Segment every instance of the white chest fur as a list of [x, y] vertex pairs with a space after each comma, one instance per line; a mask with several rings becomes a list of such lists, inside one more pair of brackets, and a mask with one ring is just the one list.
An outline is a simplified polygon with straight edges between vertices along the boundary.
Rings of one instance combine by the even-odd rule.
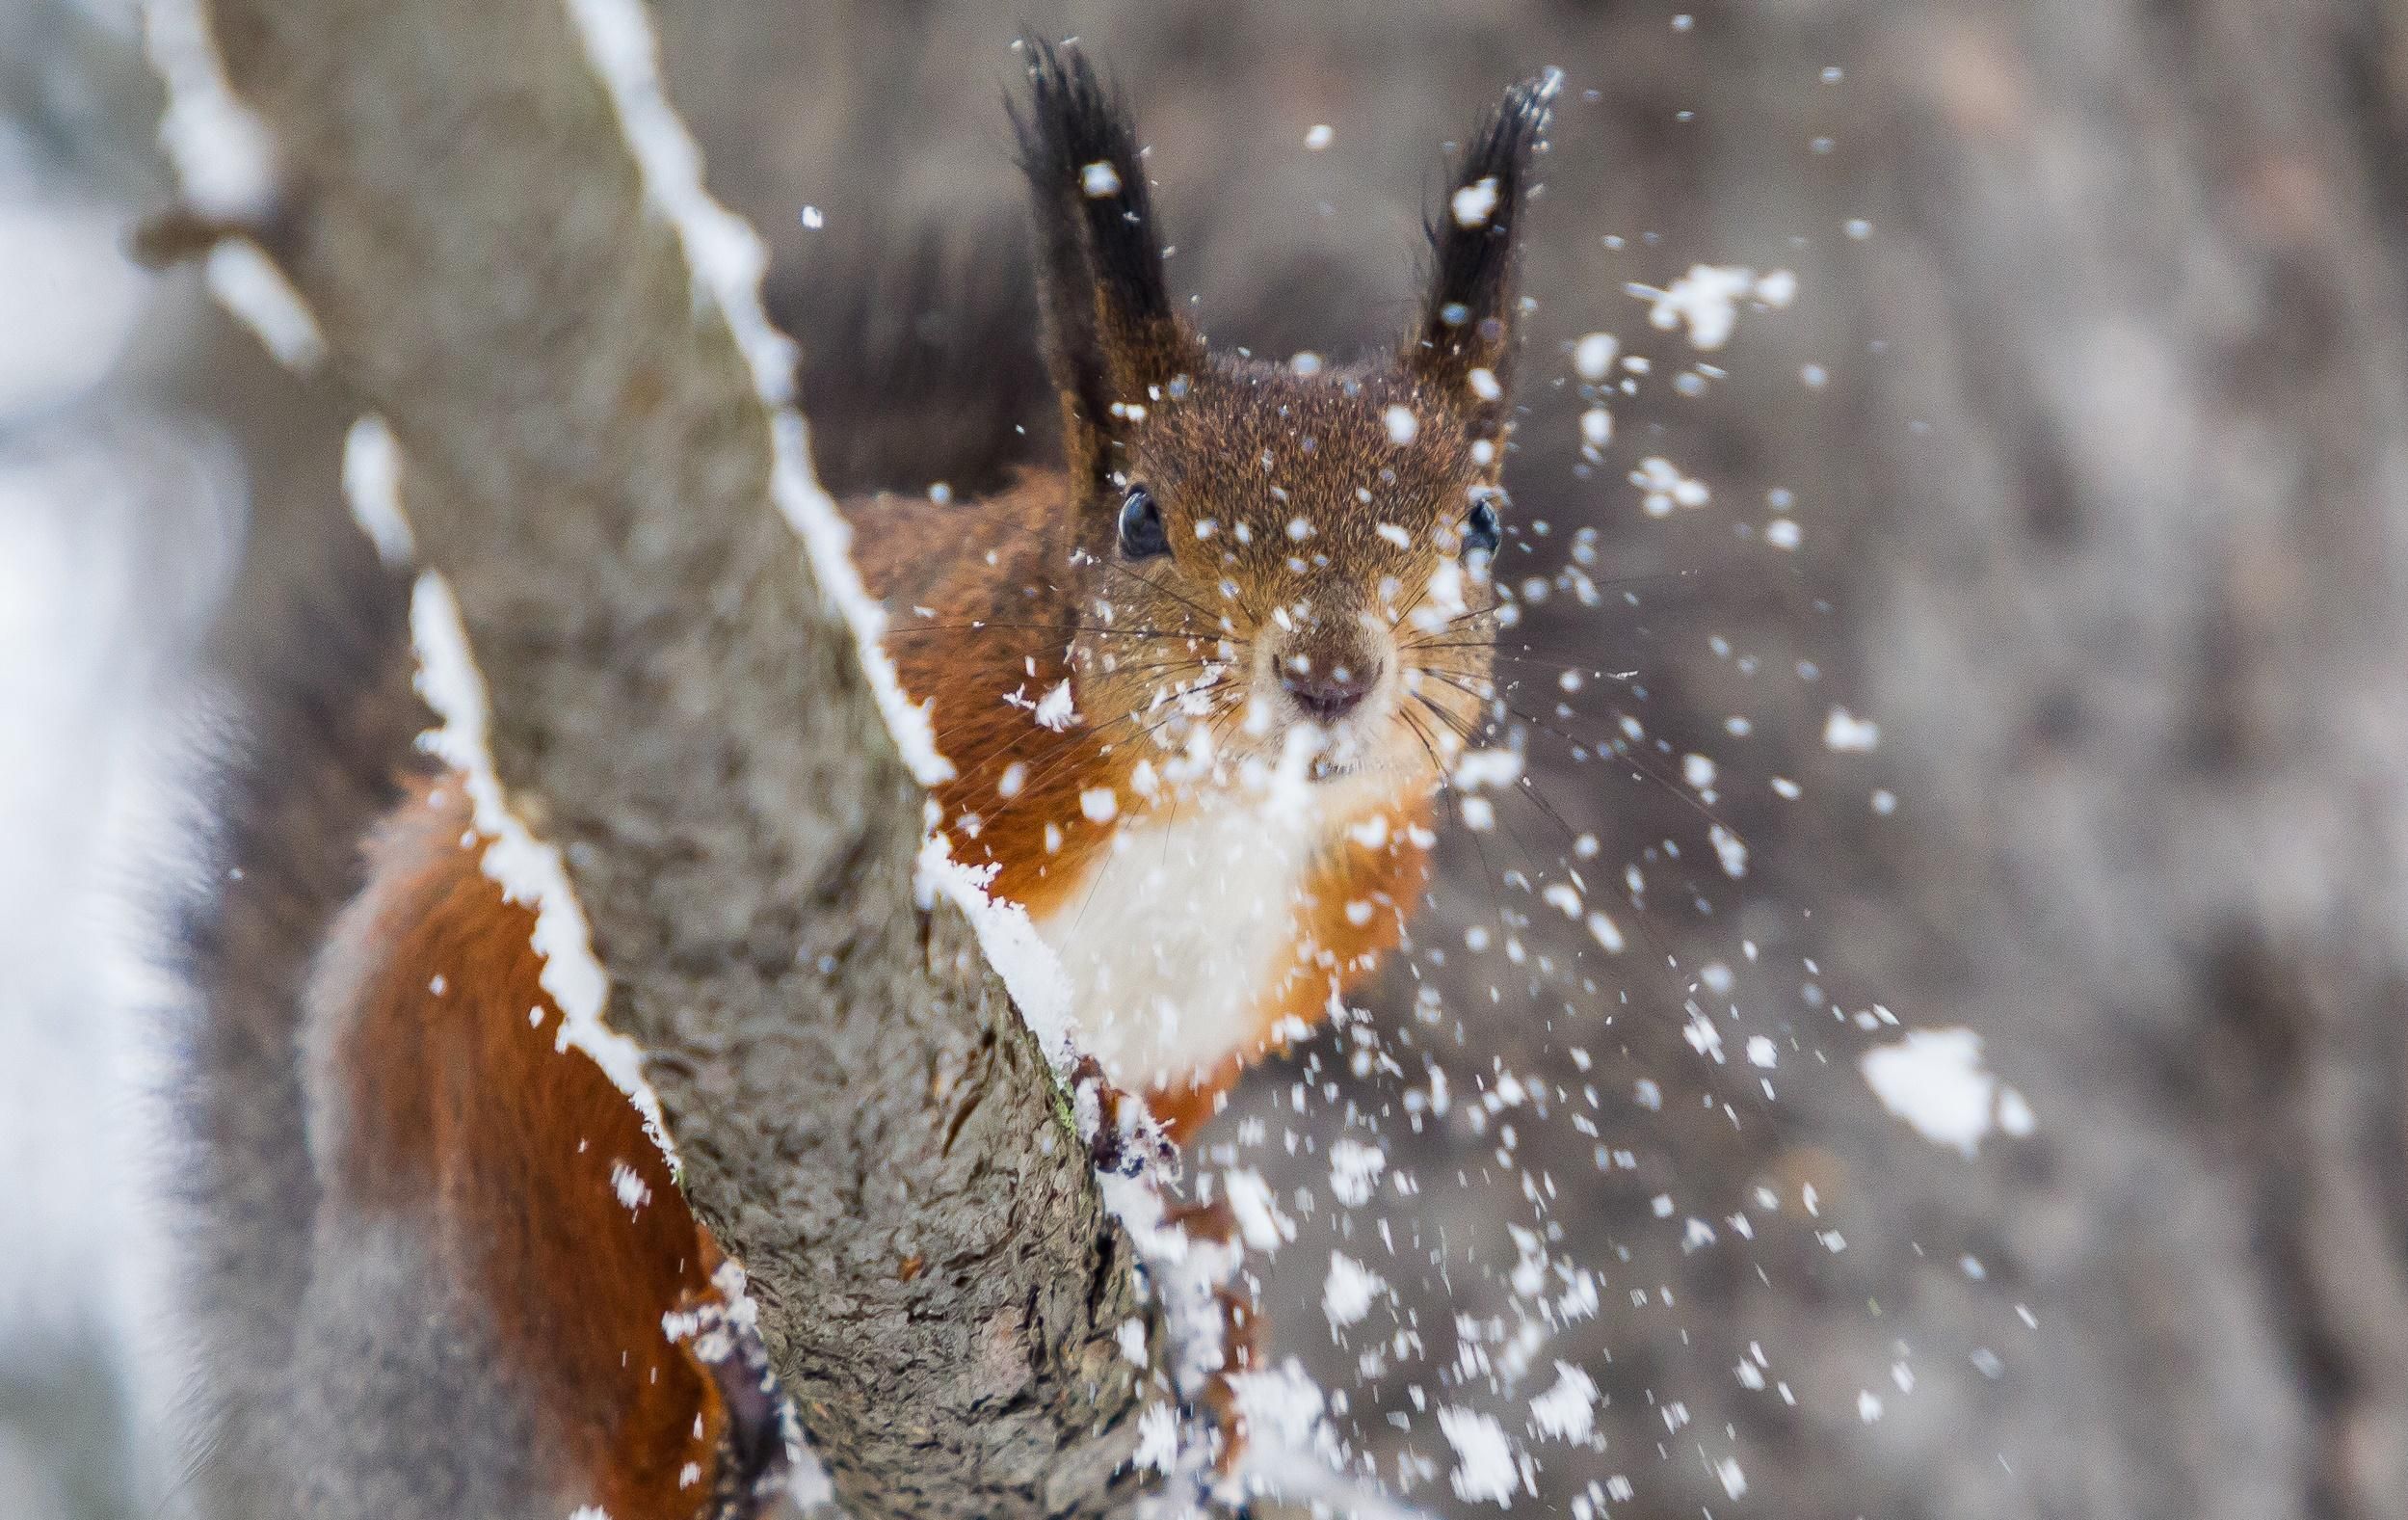
[[1164, 823], [1123, 827], [1094, 875], [1035, 927], [1059, 957], [1072, 983], [1081, 1049], [1098, 1060], [1117, 1085], [1133, 1089], [1172, 1085], [1207, 1072], [1230, 1055], [1252, 1047], [1258, 1034], [1257, 1012], [1278, 962], [1294, 954], [1294, 922], [1322, 820], [1315, 816], [1276, 818], [1254, 807], [1224, 806], [1195, 810]]

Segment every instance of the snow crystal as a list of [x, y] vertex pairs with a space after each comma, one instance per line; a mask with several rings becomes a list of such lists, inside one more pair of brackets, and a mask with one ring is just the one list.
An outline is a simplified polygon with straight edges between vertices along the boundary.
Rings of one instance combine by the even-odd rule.
[[1830, 709], [1823, 734], [1823, 742], [1829, 750], [1843, 753], [1864, 753], [1872, 751], [1877, 745], [1879, 734], [1878, 725], [1870, 720], [1856, 718], [1843, 707], [1835, 707]]
[[1032, 714], [1034, 720], [1039, 726], [1057, 733], [1065, 731], [1078, 719], [1073, 707], [1073, 697], [1070, 680], [1065, 679], [1046, 692], [1034, 707]]
[[1715, 1463], [1715, 1473], [1729, 1498], [1736, 1501], [1748, 1492], [1748, 1484], [1740, 1465], [1735, 1458], [1724, 1458]]
[[1765, 526], [1765, 541], [1779, 549], [1795, 550], [1802, 543], [1802, 533], [1799, 525], [1793, 519], [1782, 518], [1774, 520]]
[[1746, 1055], [1751, 1065], [1763, 1069], [1771, 1069], [1777, 1066], [1778, 1058], [1777, 1049], [1773, 1040], [1763, 1034], [1749, 1037], [1746, 1046]]
[[1108, 161], [1099, 160], [1083, 166], [1080, 173], [1082, 192], [1091, 199], [1101, 199], [1116, 195], [1122, 190], [1122, 181], [1114, 166]]
[[1457, 190], [1451, 199], [1451, 211], [1457, 226], [1468, 228], [1485, 226], [1499, 202], [1499, 186], [1495, 176], [1484, 176]]
[[1273, 1368], [1237, 1373], [1228, 1379], [1242, 1424], [1252, 1441], [1258, 1441], [1273, 1452], [1316, 1453], [1331, 1466], [1338, 1454], [1335, 1434], [1323, 1419], [1326, 1398], [1295, 1359], [1289, 1358]]
[[1368, 1201], [1378, 1179], [1387, 1166], [1387, 1156], [1381, 1148], [1349, 1138], [1340, 1138], [1332, 1145], [1330, 1153], [1332, 1192], [1338, 1202], [1349, 1208], [1360, 1207]]
[[1531, 1415], [1536, 1428], [1544, 1436], [1567, 1442], [1586, 1442], [1594, 1433], [1594, 1415], [1599, 1390], [1590, 1375], [1575, 1366], [1560, 1361], [1554, 1363], [1559, 1376], [1552, 1387], [1530, 1400]]
[[1312, 151], [1319, 151], [1329, 147], [1334, 137], [1333, 128], [1327, 124], [1316, 123], [1310, 128], [1304, 140], [1304, 145], [1307, 149]]
[[1484, 367], [1474, 367], [1468, 374], [1468, 381], [1476, 398], [1485, 402], [1493, 402], [1500, 399], [1503, 393], [1502, 387], [1492, 369]]
[[1342, 1252], [1333, 1250], [1321, 1302], [1325, 1316], [1334, 1329], [1350, 1326], [1364, 1319], [1378, 1296], [1386, 1292], [1387, 1286], [1382, 1278]]
[[1690, 343], [1699, 350], [1711, 351], [1726, 345], [1735, 329], [1738, 302], [1752, 298], [1767, 307], [1785, 307], [1795, 297], [1796, 281], [1790, 272], [1777, 270], [1760, 279], [1750, 268], [1698, 264], [1664, 290], [1635, 282], [1625, 285], [1627, 293], [1651, 302], [1649, 319], [1653, 327], [1668, 331], [1686, 323]]
[[1699, 1053], [1709, 1057], [1717, 1064], [1722, 1064], [1725, 1060], [1721, 1031], [1705, 1013], [1692, 1004], [1689, 1009], [1690, 1017], [1683, 1029], [1684, 1040]]
[[1956, 1147], [1970, 1160], [1995, 1125], [2012, 1135], [2029, 1134], [2035, 1124], [2026, 1102], [2011, 1088], [2002, 1089], [1995, 1077], [1981, 1067], [1981, 1036], [1969, 1029], [1910, 1030], [1899, 1044], [1868, 1051], [1859, 1061], [1864, 1077], [1885, 1107], [1933, 1143]]
[[1522, 774], [1522, 757], [1510, 749], [1487, 748], [1465, 751], [1457, 762], [1451, 778], [1457, 788], [1468, 791], [1510, 786]]
[[1248, 1245], [1255, 1249], [1268, 1252], [1296, 1238], [1296, 1224], [1279, 1210], [1261, 1174], [1251, 1168], [1228, 1170], [1222, 1174], [1228, 1201]]
[[327, 344], [312, 313], [280, 269], [263, 251], [246, 239], [220, 240], [204, 260], [204, 280], [215, 299], [256, 334], [280, 364], [304, 373], [317, 367], [325, 359]]
[[1610, 443], [1613, 434], [1613, 416], [1605, 407], [1591, 407], [1583, 412], [1579, 419], [1579, 427], [1583, 441], [1589, 446], [1601, 449]]
[[1721, 867], [1727, 875], [1734, 879], [1742, 878], [1746, 873], [1749, 851], [1745, 843], [1728, 828], [1716, 823], [1709, 830], [1709, 839], [1717, 854]]
[[1710, 492], [1703, 482], [1687, 477], [1674, 464], [1659, 456], [1649, 456], [1627, 477], [1645, 493], [1643, 508], [1650, 517], [1669, 516], [1676, 507], [1694, 509], [1705, 506], [1710, 499]]
[[1606, 379], [1619, 349], [1618, 340], [1611, 334], [1598, 331], [1582, 336], [1574, 346], [1574, 369], [1581, 380], [1591, 383], [1599, 383]]
[[1133, 1365], [1143, 1369], [1150, 1365], [1146, 1328], [1143, 1320], [1133, 1318], [1122, 1322], [1116, 1333], [1116, 1340], [1124, 1357]]
[[1458, 1406], [1443, 1406], [1437, 1413], [1442, 1431], [1454, 1450], [1459, 1462], [1449, 1475], [1455, 1495], [1469, 1503], [1493, 1502], [1506, 1507], [1527, 1484], [1511, 1443], [1493, 1416]]
[[632, 1212], [640, 1209], [650, 1200], [650, 1190], [639, 1172], [625, 1160], [615, 1160], [612, 1165], [611, 1176], [612, 1187], [621, 1204]]
[[408, 565], [414, 556], [413, 536], [399, 495], [400, 455], [397, 442], [382, 418], [369, 413], [357, 419], [347, 434], [342, 467], [345, 497], [355, 521], [369, 538], [384, 564], [396, 567]]
[[2011, 1087], [2002, 1087], [1999, 1095], [1997, 1115], [1999, 1131], [2012, 1137], [2021, 1138], [2029, 1136], [2036, 1129], [2036, 1118], [2027, 1102], [2019, 1091]]
[[1392, 404], [1384, 412], [1384, 421], [1390, 442], [1398, 446], [1405, 446], [1415, 441], [1418, 432], [1417, 416], [1403, 404]]
[[1139, 1423], [1139, 1443], [1131, 1459], [1139, 1467], [1167, 1474], [1176, 1462], [1178, 1446], [1178, 1425], [1175, 1408], [1165, 1401], [1148, 1405], [1141, 1413]]
[[1601, 912], [1592, 912], [1586, 918], [1585, 926], [1599, 945], [1609, 953], [1620, 953], [1625, 949], [1627, 942], [1615, 921]]
[[1108, 823], [1118, 814], [1117, 795], [1110, 787], [1083, 789], [1080, 794], [1080, 808], [1083, 815], [1094, 823]]

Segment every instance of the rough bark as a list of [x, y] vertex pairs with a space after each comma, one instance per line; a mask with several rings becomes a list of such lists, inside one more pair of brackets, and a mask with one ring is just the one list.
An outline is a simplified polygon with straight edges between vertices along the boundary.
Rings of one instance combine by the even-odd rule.
[[497, 768], [532, 825], [563, 847], [612, 983], [610, 1019], [647, 1047], [697, 1208], [751, 1273], [777, 1365], [853, 1513], [980, 1516], [1098, 1512], [1125, 1499], [1143, 1383], [1113, 1339], [1139, 1304], [1126, 1240], [1102, 1213], [1083, 1154], [1059, 1128], [1044, 1064], [955, 912], [919, 910], [912, 894], [921, 801], [878, 715], [845, 625], [825, 606], [793, 532], [771, 507], [769, 415], [723, 320], [699, 303], [675, 233], [646, 206], [634, 160], [558, 0], [222, 0], [211, 12], [233, 87], [276, 132], [284, 193], [272, 247], [327, 334], [337, 372], [402, 440], [418, 552], [453, 584], [491, 697]]

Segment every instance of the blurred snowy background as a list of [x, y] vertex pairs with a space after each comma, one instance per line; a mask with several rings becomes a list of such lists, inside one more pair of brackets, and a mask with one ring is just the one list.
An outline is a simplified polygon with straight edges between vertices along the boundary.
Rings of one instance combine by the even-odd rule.
[[[1510, 552], [1532, 650], [1509, 725], [1546, 807], [1498, 796], [1487, 831], [1453, 830], [1438, 903], [1360, 1024], [1251, 1080], [1198, 1169], [1258, 1171], [1292, 1229], [1263, 1275], [1276, 1346], [1319, 1380], [1351, 1454], [1434, 1508], [1652, 1516], [2393, 1518], [2408, 1508], [2408, 793], [2396, 757], [2408, 717], [2408, 14], [2382, 0], [1822, 0], [1031, 6], [1045, 31], [1079, 35], [1131, 90], [1185, 291], [1218, 342], [1344, 355], [1397, 324], [1442, 147], [1507, 80], [1553, 64], [1568, 75], [1523, 282], [1534, 300]], [[175, 880], [175, 800], [220, 703], [340, 533], [340, 413], [227, 326], [189, 273], [143, 274], [120, 252], [132, 221], [164, 201], [153, 86], [129, 0], [0, 0], [0, 1517], [172, 1513], [172, 1361], [154, 1345], [158, 1152], [143, 1052], [164, 993], [145, 973], [139, 909]], [[968, 250], [1018, 219], [999, 101], [1017, 15], [962, 0], [676, 0], [656, 6], [670, 74], [724, 196], [772, 239], [775, 313], [820, 354], [844, 354], [816, 292], [935, 232]], [[1570, 860], [1652, 883], [1615, 958], [1539, 895]], [[1729, 334], [1657, 300], [1700, 264], [1733, 274]], [[894, 328], [947, 355], [951, 288], [894, 291]], [[1635, 676], [1563, 691], [1553, 659]], [[1721, 871], [1715, 825], [1747, 841], [1746, 876]], [[966, 459], [1009, 431], [942, 439]]]

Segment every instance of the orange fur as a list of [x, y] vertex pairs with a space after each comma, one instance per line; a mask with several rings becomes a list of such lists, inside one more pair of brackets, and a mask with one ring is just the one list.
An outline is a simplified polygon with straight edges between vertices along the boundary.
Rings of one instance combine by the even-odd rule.
[[586, 1492], [616, 1520], [695, 1520], [736, 1475], [725, 1470], [730, 1423], [717, 1370], [664, 1331], [664, 1315], [727, 1305], [712, 1278], [723, 1258], [711, 1236], [689, 1213], [666, 1161], [627, 1099], [585, 1053], [557, 1047], [561, 1015], [541, 986], [532, 910], [507, 900], [478, 864], [484, 848], [455, 777], [422, 784], [376, 832], [366, 850], [369, 884], [356, 907], [377, 959], [357, 969], [350, 1017], [331, 1056], [341, 1080], [340, 1142], [330, 1170], [357, 1206], [411, 1214], [431, 1236], [432, 1253], [485, 1306], [516, 1382], [530, 1390], [548, 1461], [565, 1492]]

